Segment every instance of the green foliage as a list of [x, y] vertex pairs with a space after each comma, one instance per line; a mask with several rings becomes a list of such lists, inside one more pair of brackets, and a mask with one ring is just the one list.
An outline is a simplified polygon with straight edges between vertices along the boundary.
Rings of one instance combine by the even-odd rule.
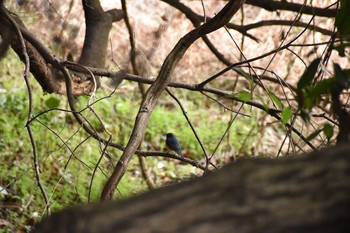
[[[165, 141], [163, 137], [166, 133], [171, 132], [175, 134], [179, 140], [183, 150], [185, 151], [187, 156], [193, 159], [204, 159], [204, 154], [192, 130], [189, 126], [181, 110], [176, 104], [174, 100], [167, 98], [165, 103], [156, 106], [150, 119], [146, 134], [144, 139], [147, 145], [156, 150], [161, 150], [168, 151], [165, 147]], [[205, 147], [207, 152], [213, 151], [219, 141], [220, 137], [225, 130], [227, 126], [229, 119], [223, 118], [223, 108], [212, 108], [208, 109], [198, 107], [198, 104], [203, 104], [198, 100], [206, 100], [199, 94], [196, 103], [184, 99], [182, 103], [192, 124]], [[234, 144], [237, 148], [241, 148], [241, 141], [243, 141], [250, 129], [256, 124], [255, 120], [250, 118], [249, 120], [243, 119], [238, 120], [237, 125], [235, 122], [231, 128], [232, 140], [230, 143]], [[243, 98], [249, 99], [250, 93], [242, 91], [239, 95]], [[250, 150], [246, 148], [247, 150], [241, 152], [246, 153]], [[185, 95], [186, 91], [179, 93]], [[239, 126], [243, 129], [236, 130]]]
[[318, 58], [314, 60], [313, 60], [309, 66], [306, 69], [298, 82], [297, 86], [297, 90], [300, 92], [305, 88], [311, 85], [311, 83], [315, 75], [319, 64], [321, 60], [322, 59]]
[[310, 141], [317, 137], [322, 131], [322, 129], [318, 129], [320, 130], [317, 130], [311, 133], [306, 139], [309, 141]]
[[326, 137], [328, 142], [333, 136], [334, 134], [333, 126], [328, 123], [325, 123], [321, 129], [318, 129], [311, 133], [307, 138], [308, 141], [312, 140], [318, 136], [323, 132], [323, 133]]
[[340, 43], [339, 45], [335, 45], [333, 48], [338, 51], [339, 55], [339, 56], [344, 57], [347, 55], [345, 53], [346, 47], [350, 46], [348, 45], [350, 44], [346, 43], [350, 41], [349, 34], [350, 36], [350, 2], [347, 0], [341, 0], [340, 3], [340, 7], [337, 13], [335, 20], [335, 25], [338, 31], [340, 39]]
[[334, 63], [334, 68], [335, 76], [327, 79], [324, 79], [313, 84], [312, 85], [312, 80], [316, 72], [319, 61], [319, 59], [315, 59], [306, 70], [301, 78], [298, 83], [297, 88], [298, 101], [301, 112], [304, 119], [308, 119], [308, 116], [314, 106], [321, 100], [322, 96], [327, 95], [331, 95], [334, 90], [338, 88], [346, 89], [349, 88], [350, 82], [350, 74], [349, 70], [342, 70], [338, 64]]
[[340, 8], [336, 17], [335, 24], [337, 28], [340, 35], [346, 37], [348, 37], [350, 33], [350, 2], [347, 0], [341, 0], [340, 3]]
[[[89, 191], [92, 202], [98, 200], [103, 186], [121, 155], [121, 151], [108, 147], [92, 181], [92, 175], [104, 148], [103, 144], [87, 135], [77, 123], [71, 113], [52, 109], [57, 107], [69, 109], [65, 96], [43, 95], [41, 88], [32, 77], [34, 115], [51, 109], [31, 123], [33, 132], [37, 145], [42, 183], [48, 195], [54, 211], [73, 205], [87, 203]], [[181, 101], [189, 118], [209, 155], [215, 152], [213, 160], [219, 166], [230, 160], [233, 155], [251, 154], [257, 143], [268, 138], [275, 145], [280, 132], [285, 132], [283, 125], [290, 123], [294, 112], [293, 100], [287, 102], [292, 106], [284, 108], [286, 102], [282, 97], [281, 91], [275, 89], [278, 85], [262, 80], [268, 89], [253, 88], [257, 85], [250, 73], [259, 67], [264, 67], [264, 74], [270, 70], [278, 76], [284, 67], [275, 72], [274, 68], [253, 62], [251, 67], [232, 67], [236, 72], [244, 78], [244, 85], [234, 83], [231, 73], [227, 72], [223, 77], [228, 76], [224, 81], [223, 90], [228, 90], [232, 87], [236, 88], [234, 94], [218, 100], [228, 108], [237, 109], [240, 104], [236, 100], [243, 102], [254, 101], [259, 102], [267, 113], [269, 107], [281, 110], [281, 124], [277, 124], [268, 117], [257, 124], [257, 120], [269, 116], [252, 106], [245, 105], [242, 112], [250, 116], [244, 116], [228, 111], [199, 93], [173, 88], [175, 94]], [[0, 107], [4, 110], [0, 112], [0, 152], [2, 159], [0, 166], [0, 183], [8, 186], [12, 199], [21, 206], [28, 204], [23, 213], [9, 212], [14, 225], [25, 225], [28, 219], [36, 221], [40, 218], [45, 208], [41, 192], [37, 186], [33, 166], [33, 151], [25, 127], [28, 116], [28, 94], [22, 77], [23, 66], [16, 55], [7, 57], [0, 62]], [[122, 85], [133, 86], [122, 91], [118, 88], [116, 93], [105, 99], [111, 93], [100, 88], [92, 102], [97, 101], [91, 108], [86, 107], [90, 97], [84, 96], [77, 98], [76, 105], [86, 122], [91, 126], [104, 138], [109, 138], [103, 127], [113, 134], [113, 142], [126, 145], [129, 139], [141, 99], [140, 95], [137, 91], [137, 84], [126, 82]], [[141, 148], [147, 151], [166, 151], [164, 136], [166, 132], [173, 132], [178, 137], [186, 157], [202, 162], [206, 161], [202, 149], [181, 110], [174, 100], [164, 93], [152, 113]], [[324, 95], [329, 95], [335, 86], [339, 85], [345, 88], [349, 86], [349, 70], [342, 70], [338, 64], [334, 65], [335, 77], [327, 79], [314, 81], [321, 59], [315, 59], [305, 71], [297, 85], [297, 96], [301, 112], [306, 118], [314, 107]], [[173, 160], [160, 157], [148, 157], [147, 162], [158, 187], [170, 182], [177, 182], [192, 176], [200, 171], [196, 168]], [[141, 175], [137, 156], [134, 156], [124, 177], [118, 187], [117, 198], [123, 198], [146, 190], [146, 185]], [[349, 34], [349, 1], [341, 0], [341, 7], [335, 23], [342, 40], [337, 46], [329, 45], [345, 56], [346, 41]], [[325, 123], [308, 136], [309, 141], [324, 134], [329, 141], [333, 136], [333, 126]], [[202, 62], [206, 66], [202, 73], [216, 73], [220, 66], [214, 65], [209, 57]], [[25, 12], [28, 26], [36, 21], [35, 17], [31, 17]], [[291, 38], [292, 34], [281, 32], [281, 39]], [[234, 122], [223, 139], [221, 138], [233, 118]], [[285, 66], [289, 72], [293, 70], [293, 61]], [[293, 127], [299, 129], [298, 114]], [[196, 67], [190, 62], [191, 75]], [[53, 43], [60, 51], [64, 46]], [[302, 134], [307, 134], [311, 131], [302, 129]], [[295, 133], [290, 133], [291, 144]], [[300, 32], [302, 27], [290, 30]], [[249, 57], [260, 56], [254, 52]], [[242, 39], [242, 49], [246, 47]], [[231, 51], [226, 46], [224, 52]], [[247, 54], [245, 48], [241, 54]], [[286, 98], [290, 98], [287, 90]], [[265, 139], [260, 135], [268, 135]], [[294, 80], [288, 80], [292, 85]], [[187, 73], [177, 72], [182, 75]], [[192, 79], [193, 83], [198, 80]]]
[[336, 63], [333, 64], [335, 75], [335, 77], [336, 81], [340, 88], [344, 89], [348, 89], [350, 85], [350, 70], [342, 70], [340, 66]]
[[238, 99], [244, 102], [250, 101], [252, 97], [251, 93], [247, 91], [240, 91], [237, 96]]
[[303, 106], [309, 113], [313, 107], [317, 104], [321, 97], [325, 94], [330, 94], [333, 86], [334, 84], [334, 79], [330, 78], [331, 79], [325, 79], [318, 82], [313, 86], [309, 86], [304, 89], [303, 97], [304, 96], [303, 102]]
[[[309, 113], [314, 105], [320, 97], [319, 95], [315, 95], [315, 90], [313, 86], [312, 88], [312, 81], [317, 71], [317, 69], [321, 60], [322, 59], [318, 58], [314, 60], [313, 60], [309, 66], [306, 69], [297, 84], [297, 98], [299, 106], [302, 116], [304, 120], [308, 121], [309, 115]], [[322, 85], [320, 86], [324, 86], [326, 85]]]
[[58, 108], [60, 104], [60, 100], [59, 99], [54, 97], [52, 97], [48, 98], [45, 102], [45, 105], [49, 108]]
[[281, 101], [272, 91], [268, 91], [268, 94], [271, 99], [275, 105], [276, 105], [277, 109], [283, 109], [283, 106]]
[[284, 125], [288, 123], [292, 115], [292, 109], [289, 107], [286, 108], [282, 110], [284, 111], [281, 112], [282, 124], [284, 124]]
[[269, 107], [264, 97], [258, 93], [257, 92], [256, 96], [260, 102], [263, 106], [266, 112], [267, 112]]
[[[56, 211], [69, 206], [81, 204], [87, 202], [92, 173], [101, 155], [102, 144], [88, 136], [75, 121], [71, 113], [57, 110], [51, 110], [40, 116], [31, 123], [32, 130], [37, 146], [39, 163], [41, 171], [41, 181], [50, 200], [52, 210]], [[13, 225], [20, 225], [28, 219], [39, 221], [45, 207], [42, 195], [36, 184], [36, 180], [33, 168], [33, 152], [25, 126], [28, 116], [28, 97], [27, 90], [22, 78], [22, 70], [23, 66], [12, 52], [0, 64], [0, 106], [3, 110], [0, 114], [0, 151], [2, 158], [2, 162], [0, 166], [0, 175], [2, 184], [12, 184], [6, 188], [15, 196], [19, 198], [19, 205], [30, 203], [26, 209], [20, 214], [13, 214]], [[173, 99], [165, 95], [152, 113], [142, 146], [142, 150], [159, 151], [165, 151], [165, 140], [161, 137], [167, 132], [172, 132], [176, 134], [187, 157], [201, 161], [204, 157], [203, 152], [198, 142], [181, 111]], [[207, 107], [208, 98], [186, 91], [181, 91], [176, 93], [181, 100], [190, 119], [208, 153], [212, 153], [218, 143], [230, 120], [230, 113], [224, 111], [222, 107], [214, 105]], [[110, 94], [100, 88], [94, 101], [99, 100], [91, 107], [97, 113], [107, 129], [113, 134], [113, 141], [124, 145], [128, 142], [141, 99], [134, 93], [116, 94], [109, 98], [100, 99]], [[242, 154], [249, 152], [252, 142], [259, 139], [255, 137], [250, 137], [251, 129], [255, 127], [256, 121], [254, 117], [246, 118], [242, 117], [237, 119], [232, 126], [229, 135], [219, 148], [217, 152], [220, 164], [220, 154], [229, 149], [228, 144], [240, 149]], [[177, 181], [191, 176], [199, 171], [189, 165], [178, 166], [173, 160], [149, 157], [147, 161], [157, 178], [157, 186], [163, 185], [164, 180], [169, 180]], [[146, 190], [146, 185], [140, 173], [138, 161], [135, 156], [131, 162], [125, 175], [120, 184], [116, 193], [117, 198], [123, 198]], [[92, 201], [98, 200], [107, 175], [111, 173], [121, 154], [119, 150], [108, 148], [108, 157], [103, 158], [92, 183], [91, 196]], [[34, 115], [55, 108], [69, 108], [65, 97], [43, 94], [41, 88], [32, 78]], [[99, 120], [87, 106], [89, 98], [83, 96], [77, 99], [76, 105], [78, 110], [83, 110], [82, 114], [86, 121], [105, 137]], [[251, 100], [251, 93], [243, 91], [239, 93], [239, 97], [246, 101]], [[9, 73], [9, 66], [13, 72]]]
[[325, 123], [323, 129], [323, 131], [325, 135], [326, 136], [328, 141], [330, 140], [334, 133], [333, 127], [328, 123]]

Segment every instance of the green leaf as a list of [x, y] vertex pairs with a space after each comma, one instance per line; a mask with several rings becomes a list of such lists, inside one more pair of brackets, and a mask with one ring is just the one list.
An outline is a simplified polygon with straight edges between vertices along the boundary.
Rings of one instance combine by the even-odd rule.
[[45, 101], [45, 105], [49, 108], [55, 108], [59, 107], [60, 101], [59, 99], [54, 97], [51, 97]]
[[290, 119], [292, 115], [292, 111], [290, 107], [288, 107], [284, 109], [283, 110], [281, 113], [282, 122], [284, 125], [287, 124]]
[[335, 79], [333, 78], [328, 78], [330, 79], [325, 79], [320, 81], [315, 84], [315, 86], [308, 88], [308, 95], [312, 97], [313, 99], [318, 101], [321, 97], [321, 95], [328, 94], [330, 94], [334, 84]]
[[309, 141], [317, 137], [322, 131], [323, 130], [316, 130], [316, 131], [310, 134], [306, 139], [308, 141]]
[[297, 99], [299, 106], [300, 109], [304, 109], [311, 110], [315, 102], [314, 97], [313, 99], [312, 94], [308, 93], [312, 87], [312, 81], [317, 71], [318, 66], [321, 60], [322, 59], [318, 58], [314, 60], [313, 60], [309, 66], [306, 69], [297, 84]]
[[334, 133], [333, 128], [329, 123], [325, 123], [323, 128], [323, 132], [327, 138], [328, 140], [332, 137]]
[[250, 94], [248, 91], [240, 91], [237, 96], [237, 98], [244, 102], [250, 101], [252, 98], [251, 92]]
[[330, 94], [332, 89], [334, 85], [335, 79], [333, 78], [328, 78], [330, 79], [325, 79], [321, 81], [316, 83], [315, 86], [310, 86], [306, 87], [303, 93], [303, 108], [310, 112], [313, 107], [319, 102], [322, 96], [326, 94]]
[[336, 79], [338, 84], [344, 89], [348, 89], [349, 87], [349, 81], [346, 74], [337, 63], [333, 63], [334, 70]]
[[350, 33], [350, 4], [349, 0], [341, 0], [340, 3], [340, 8], [337, 15], [336, 16], [335, 24], [337, 28], [340, 35], [343, 36], [348, 36]]
[[256, 95], [257, 97], [260, 101], [264, 108], [267, 113], [268, 111], [268, 106], [265, 101], [263, 97], [262, 99], [262, 96], [259, 94]]
[[322, 59], [318, 58], [314, 60], [313, 60], [309, 66], [307, 67], [302, 76], [298, 82], [297, 87], [298, 91], [303, 91], [301, 90], [307, 86], [310, 86], [313, 79], [317, 71], [318, 66], [321, 60]]
[[269, 91], [268, 92], [268, 93], [273, 102], [276, 104], [278, 109], [283, 109], [283, 106], [281, 101], [273, 92]]

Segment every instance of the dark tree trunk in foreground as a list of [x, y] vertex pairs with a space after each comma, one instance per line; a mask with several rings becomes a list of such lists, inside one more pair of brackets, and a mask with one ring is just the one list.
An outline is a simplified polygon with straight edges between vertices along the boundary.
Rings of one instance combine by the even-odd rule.
[[124, 232], [199, 232], [203, 233], [232, 232], [238, 233], [259, 232], [318, 232], [349, 232], [350, 226], [350, 145], [344, 145], [301, 156], [286, 157], [279, 159], [244, 159], [229, 165], [218, 171], [197, 179], [152, 191], [123, 201], [115, 202], [107, 202], [86, 206], [71, 208], [55, 214], [42, 222], [34, 232]]

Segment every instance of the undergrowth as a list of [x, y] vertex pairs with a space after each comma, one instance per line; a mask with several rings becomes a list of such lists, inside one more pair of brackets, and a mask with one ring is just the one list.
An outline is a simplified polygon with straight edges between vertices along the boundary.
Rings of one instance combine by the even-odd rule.
[[[93, 173], [104, 146], [94, 139], [90, 138], [76, 122], [71, 113], [59, 110], [69, 108], [65, 97], [44, 93], [32, 76], [30, 80], [33, 92], [34, 115], [39, 115], [31, 124], [36, 143], [40, 168], [41, 182], [49, 198], [52, 210], [56, 211], [69, 206], [87, 203], [90, 189], [90, 201], [98, 201], [103, 186], [122, 152], [109, 147], [96, 172], [91, 189], [89, 188]], [[3, 205], [0, 216], [8, 222], [7, 229], [20, 229], [24, 232], [45, 215], [45, 203], [38, 187], [33, 167], [33, 150], [25, 127], [28, 117], [28, 94], [22, 75], [23, 65], [12, 51], [0, 63], [0, 107], [4, 110], [0, 112], [0, 153], [1, 157], [0, 170], [0, 195]], [[167, 132], [172, 132], [178, 137], [186, 157], [202, 162], [206, 158], [193, 132], [189, 126], [180, 108], [168, 94], [164, 93], [153, 112], [142, 145], [142, 150], [166, 152], [164, 136]], [[100, 88], [95, 99], [97, 103], [92, 107], [102, 120], [106, 128], [113, 136], [113, 141], [125, 145], [128, 141], [141, 100], [136, 88], [128, 92], [118, 90], [108, 98], [102, 99], [110, 94], [110, 90]], [[227, 127], [232, 115], [216, 104], [207, 105], [207, 100], [202, 95], [174, 88], [173, 93], [181, 100], [186, 112], [208, 153], [213, 153]], [[216, 152], [216, 164], [220, 166], [235, 157], [232, 147], [239, 149], [242, 154], [248, 154], [253, 141], [258, 139], [249, 134], [256, 124], [253, 112], [251, 117], [241, 117], [235, 121], [229, 132]], [[153, 179], [157, 187], [199, 175], [201, 171], [194, 167], [161, 157], [148, 157], [147, 162]], [[116, 193], [116, 198], [123, 198], [148, 190], [141, 173], [136, 155], [129, 166], [128, 170], [121, 182]], [[84, 117], [99, 131], [102, 125], [88, 108], [83, 113]], [[76, 103], [78, 109], [85, 109], [89, 97], [80, 97]], [[123, 82], [120, 87], [137, 86], [135, 83]], [[53, 107], [58, 108], [45, 113]], [[249, 137], [250, 142], [245, 141]]]

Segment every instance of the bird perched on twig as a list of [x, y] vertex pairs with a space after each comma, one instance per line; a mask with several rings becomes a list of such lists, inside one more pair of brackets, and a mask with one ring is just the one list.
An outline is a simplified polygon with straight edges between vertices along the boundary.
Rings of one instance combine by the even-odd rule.
[[167, 133], [166, 136], [166, 146], [171, 150], [172, 150], [177, 153], [180, 157], [184, 158], [180, 145], [177, 139], [174, 135], [175, 134], [169, 133]]

